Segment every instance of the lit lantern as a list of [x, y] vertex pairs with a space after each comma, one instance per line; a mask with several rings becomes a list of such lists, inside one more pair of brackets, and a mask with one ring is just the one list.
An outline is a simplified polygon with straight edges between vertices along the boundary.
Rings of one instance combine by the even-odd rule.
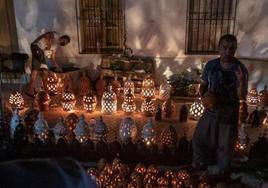
[[134, 101], [134, 96], [131, 91], [131, 89], [129, 89], [127, 94], [125, 94], [124, 98], [124, 102], [122, 104], [122, 110], [127, 113], [131, 113], [135, 111], [136, 109], [136, 105]]
[[157, 180], [157, 185], [160, 187], [168, 187], [169, 183], [168, 179], [165, 177], [159, 177]]
[[202, 103], [200, 98], [198, 99], [191, 105], [190, 110], [190, 118], [194, 120], [198, 120], [202, 115], [204, 111], [204, 107]]
[[78, 116], [74, 113], [70, 113], [65, 119], [65, 125], [68, 127], [69, 131], [69, 132], [73, 132], [74, 129], [76, 124], [77, 124], [78, 120], [79, 120]]
[[49, 110], [49, 105], [51, 100], [49, 94], [47, 92], [40, 90], [42, 91], [38, 92], [35, 98], [35, 103], [37, 106], [40, 112], [41, 111], [45, 111]]
[[33, 104], [32, 104], [29, 109], [25, 112], [24, 116], [24, 120], [27, 133], [31, 135], [32, 135], [32, 132], [33, 126], [34, 124], [36, 120], [37, 122], [38, 116], [38, 112], [39, 114], [38, 110], [34, 109], [34, 108]]
[[91, 83], [89, 79], [86, 74], [87, 73], [83, 71], [81, 74], [81, 77], [79, 81], [80, 82], [79, 89], [79, 94], [82, 96], [84, 96], [88, 94], [90, 89]]
[[112, 114], [112, 113], [116, 112], [117, 108], [117, 98], [115, 93], [113, 92], [111, 84], [109, 87], [108, 85], [108, 90], [103, 93], [102, 100], [102, 113]]
[[153, 125], [152, 118], [149, 118], [147, 124], [145, 124], [143, 128], [141, 134], [142, 132], [142, 137], [141, 135], [143, 142], [147, 145], [151, 145], [156, 143], [155, 132], [153, 128]]
[[135, 88], [134, 83], [131, 79], [130, 76], [124, 84], [124, 95], [127, 95], [128, 91], [129, 93], [129, 88], [130, 90], [132, 95], [134, 96], [134, 94]]
[[22, 120], [22, 118], [21, 118], [17, 109], [15, 109], [15, 112], [14, 110], [13, 115], [10, 122], [10, 135], [11, 139], [14, 139], [14, 135], [16, 128]]
[[155, 109], [155, 107], [154, 103], [150, 98], [146, 98], [146, 100], [145, 98], [141, 105], [141, 111], [145, 116], [149, 116], [149, 117], [154, 115]]
[[165, 79], [165, 82], [160, 85], [159, 98], [161, 100], [165, 101], [169, 99], [170, 98], [171, 86]]
[[52, 72], [49, 72], [47, 78], [47, 80], [46, 87], [49, 94], [57, 94], [58, 90], [58, 79], [56, 74]]
[[164, 102], [162, 106], [162, 110], [163, 118], [172, 119], [174, 117], [175, 113], [176, 112], [174, 103], [173, 103], [171, 98], [168, 99], [168, 100]]
[[180, 180], [176, 177], [175, 177], [171, 179], [171, 184], [173, 188], [183, 188], [184, 186], [184, 185], [183, 181]]
[[160, 140], [162, 145], [171, 146], [175, 146], [177, 143], [177, 133], [174, 127], [170, 125], [170, 126], [163, 130], [160, 136]]
[[119, 97], [121, 89], [121, 85], [119, 81], [116, 79], [118, 79], [117, 74], [114, 78], [114, 80], [112, 82], [112, 86], [113, 90], [116, 94], [118, 97]]
[[164, 176], [170, 180], [175, 177], [176, 177], [176, 173], [172, 170], [168, 169], [167, 172], [166, 170]]
[[179, 170], [177, 174], [177, 178], [180, 180], [184, 181], [190, 178], [190, 174], [185, 170]]
[[62, 95], [61, 101], [63, 110], [65, 111], [69, 111], [73, 110], [74, 107], [76, 103], [75, 95], [71, 92], [69, 91], [65, 91]]
[[248, 104], [255, 105], [257, 104], [258, 100], [258, 92], [256, 88], [256, 86], [253, 86], [251, 90], [249, 92], [247, 96], [247, 100]]
[[258, 99], [258, 103], [263, 106], [266, 106], [268, 102], [268, 96], [267, 85], [265, 85], [263, 90], [259, 92]]
[[135, 168], [134, 171], [142, 175], [144, 175], [146, 172], [146, 168], [143, 164], [139, 163], [138, 163]]
[[124, 143], [130, 139], [133, 141], [136, 137], [137, 133], [137, 128], [135, 124], [135, 122], [131, 117], [127, 117], [123, 119], [120, 125], [119, 132], [119, 136], [122, 142]]
[[155, 96], [155, 84], [153, 79], [149, 77], [149, 78], [144, 79], [142, 83], [142, 91], [141, 93], [144, 98], [154, 98]]
[[211, 188], [211, 186], [206, 182], [201, 182], [198, 184], [198, 188]]
[[12, 108], [14, 108], [20, 110], [24, 108], [24, 99], [21, 93], [20, 92], [16, 92], [16, 93], [11, 94], [9, 98], [9, 102]]
[[91, 179], [91, 181], [92, 179], [95, 183], [98, 177], [98, 172], [96, 168], [89, 168], [87, 171], [87, 173]]
[[100, 140], [104, 139], [105, 140], [107, 136], [108, 130], [107, 126], [106, 125], [103, 120], [102, 115], [96, 122], [96, 126], [94, 132], [94, 136], [96, 140]]
[[90, 137], [90, 132], [89, 127], [85, 120], [84, 116], [82, 115], [79, 119], [78, 123], [77, 123], [75, 128], [74, 131], [77, 140], [82, 143], [86, 142]]
[[239, 130], [238, 135], [238, 140], [236, 144], [236, 151], [240, 152], [244, 152], [246, 150], [248, 142], [249, 142], [249, 138], [246, 132], [245, 128], [245, 124], [242, 124], [242, 125]]
[[97, 103], [97, 98], [91, 91], [90, 93], [84, 96], [83, 97], [83, 105], [84, 109], [88, 112], [93, 112], [95, 110]]
[[49, 126], [48, 125], [47, 121], [44, 119], [43, 114], [42, 112], [39, 112], [38, 116], [38, 120], [35, 122], [34, 127], [34, 134], [36, 134], [41, 141], [45, 142], [45, 141], [48, 137]]
[[67, 126], [64, 122], [64, 120], [62, 116], [59, 120], [59, 122], [54, 126], [53, 131], [54, 134], [56, 139], [56, 143], [59, 139], [60, 138], [66, 138], [69, 132], [69, 130]]

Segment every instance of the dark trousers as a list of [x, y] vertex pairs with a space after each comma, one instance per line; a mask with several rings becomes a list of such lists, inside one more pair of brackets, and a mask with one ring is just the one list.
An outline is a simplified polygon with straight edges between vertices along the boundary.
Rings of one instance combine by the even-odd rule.
[[39, 46], [35, 44], [31, 44], [32, 60], [32, 69], [35, 70], [39, 70], [41, 65], [42, 64], [46, 64], [45, 57], [43, 50], [40, 48], [39, 47]]

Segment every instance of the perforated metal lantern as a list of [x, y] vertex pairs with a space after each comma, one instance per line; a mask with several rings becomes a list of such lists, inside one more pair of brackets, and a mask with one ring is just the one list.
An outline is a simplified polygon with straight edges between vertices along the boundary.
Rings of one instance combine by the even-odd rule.
[[62, 117], [61, 117], [56, 125], [54, 126], [53, 131], [54, 135], [56, 139], [57, 142], [59, 139], [60, 138], [66, 138], [69, 132], [69, 130], [67, 126], [64, 122], [64, 118]]
[[24, 108], [24, 99], [21, 93], [20, 92], [16, 92], [11, 94], [10, 93], [9, 102], [10, 104], [13, 109], [17, 109], [20, 110]]
[[75, 128], [74, 131], [77, 140], [82, 143], [86, 142], [90, 137], [90, 133], [89, 126], [85, 120], [84, 116], [82, 115], [79, 119], [78, 123], [77, 123]]
[[166, 80], [165, 82], [160, 85], [159, 94], [159, 99], [164, 101], [169, 99], [170, 98], [171, 86]]
[[265, 85], [263, 90], [259, 92], [258, 99], [258, 104], [264, 106], [266, 106], [268, 102], [268, 96], [267, 85]]
[[155, 96], [155, 84], [153, 79], [149, 77], [145, 79], [144, 78], [142, 85], [142, 97], [147, 98], [154, 98]]
[[121, 140], [123, 143], [127, 141], [129, 140], [127, 139], [131, 139], [132, 141], [136, 138], [137, 132], [137, 127], [136, 127], [134, 119], [131, 118], [131, 117], [127, 117], [123, 119], [120, 125], [119, 132], [119, 136]]
[[77, 115], [74, 113], [70, 113], [65, 119], [65, 123], [71, 133], [73, 131], [79, 119]]
[[243, 125], [239, 128], [238, 134], [238, 138], [235, 149], [236, 149], [236, 151], [240, 152], [244, 152], [246, 150], [249, 140], [248, 134], [247, 133], [245, 129], [245, 124], [241, 124]]
[[107, 91], [104, 92], [102, 98], [102, 113], [111, 114], [115, 112], [116, 112], [117, 108], [117, 97], [115, 93], [113, 92], [111, 84], [109, 87], [108, 85]]
[[202, 103], [200, 98], [198, 99], [191, 105], [189, 113], [190, 113], [190, 118], [194, 120], [198, 120], [202, 115], [204, 111], [204, 107]]
[[57, 94], [58, 90], [58, 78], [56, 74], [52, 72], [49, 72], [47, 79], [46, 86], [47, 90], [49, 94]]
[[172, 119], [174, 116], [176, 111], [175, 106], [175, 105], [172, 100], [172, 99], [169, 98], [169, 99], [162, 104], [162, 110], [163, 118]]
[[148, 118], [148, 121], [144, 126], [141, 133], [142, 134], [141, 136], [144, 143], [149, 146], [150, 145], [155, 144], [156, 142], [156, 135], [155, 131], [153, 127], [153, 121], [151, 117], [149, 120]]
[[141, 111], [145, 116], [149, 116], [149, 117], [154, 115], [155, 109], [155, 107], [154, 103], [150, 98], [146, 98], [146, 100], [145, 98], [141, 105]]
[[175, 146], [177, 143], [177, 133], [174, 127], [170, 125], [170, 126], [163, 130], [160, 136], [160, 140], [162, 145], [171, 146]]
[[84, 109], [88, 112], [93, 112], [95, 110], [97, 103], [97, 97], [91, 92], [85, 96], [83, 96], [83, 105]]
[[249, 92], [247, 96], [247, 100], [248, 104], [252, 105], [256, 105], [258, 101], [258, 92], [255, 86], [253, 86], [251, 90]]
[[129, 88], [130, 90], [132, 95], [134, 95], [135, 88], [134, 83], [131, 79], [130, 76], [124, 84], [124, 95], [128, 95], [126, 94], [129, 93]]
[[20, 115], [19, 114], [18, 110], [16, 108], [15, 111], [14, 110], [13, 115], [10, 122], [10, 135], [11, 139], [14, 139], [14, 134], [17, 126], [21, 121], [22, 123], [22, 119]]
[[45, 141], [48, 137], [49, 126], [48, 125], [47, 121], [44, 119], [43, 112], [39, 112], [38, 116], [38, 120], [35, 122], [34, 127], [34, 134], [36, 134], [41, 141], [45, 142]]
[[124, 100], [122, 104], [122, 110], [127, 113], [131, 113], [135, 111], [136, 109], [136, 105], [134, 101], [134, 95], [132, 93], [131, 89], [129, 89], [127, 94], [124, 96]]
[[103, 120], [102, 115], [98, 120], [97, 118], [96, 125], [94, 132], [94, 138], [97, 140], [106, 139], [108, 131], [108, 129], [106, 125]]
[[73, 92], [69, 91], [65, 91], [62, 95], [61, 101], [63, 110], [65, 111], [69, 111], [73, 110], [74, 107], [76, 103], [75, 94], [74, 96]]

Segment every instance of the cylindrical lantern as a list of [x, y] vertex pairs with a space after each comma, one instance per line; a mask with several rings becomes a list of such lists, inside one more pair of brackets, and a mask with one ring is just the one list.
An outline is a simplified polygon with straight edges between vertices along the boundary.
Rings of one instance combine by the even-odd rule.
[[46, 85], [47, 90], [49, 94], [57, 94], [58, 90], [58, 79], [56, 74], [52, 72], [49, 72], [48, 75]]
[[131, 79], [130, 76], [124, 84], [124, 95], [127, 95], [128, 91], [129, 93], [129, 88], [130, 90], [132, 95], [134, 96], [134, 94], [135, 88], [134, 83]]
[[153, 79], [149, 77], [149, 78], [144, 79], [142, 83], [142, 97], [147, 98], [154, 98], [155, 96], [155, 84]]
[[147, 145], [151, 145], [156, 143], [155, 132], [153, 128], [153, 122], [151, 117], [150, 120], [149, 118], [147, 124], [145, 124], [143, 128], [141, 134], [143, 135], [141, 135], [143, 142]]
[[94, 136], [96, 140], [100, 140], [104, 139], [105, 141], [108, 131], [108, 129], [106, 125], [103, 120], [102, 116], [97, 120], [96, 125], [94, 132]]
[[76, 103], [75, 95], [71, 92], [69, 91], [67, 91], [63, 93], [62, 96], [61, 101], [63, 110], [65, 111], [69, 111], [73, 110], [74, 107]]
[[170, 119], [172, 119], [174, 116], [176, 111], [175, 108], [175, 104], [173, 103], [171, 98], [168, 99], [168, 100], [164, 102], [162, 106], [162, 110], [163, 118]]
[[248, 104], [252, 105], [256, 105], [258, 101], [258, 92], [256, 88], [256, 86], [253, 86], [251, 90], [249, 92], [247, 96], [247, 100]]
[[105, 113], [110, 114], [116, 112], [117, 108], [117, 98], [115, 93], [113, 92], [111, 84], [109, 87], [108, 85], [108, 90], [103, 93], [102, 100], [102, 113]]
[[84, 116], [82, 115], [79, 119], [78, 123], [77, 123], [75, 128], [74, 131], [77, 140], [82, 143], [86, 142], [90, 137], [90, 132], [89, 127], [85, 120]]
[[83, 105], [84, 109], [88, 112], [93, 112], [95, 110], [97, 103], [97, 98], [91, 91], [90, 93], [84, 96], [83, 97]]
[[60, 138], [66, 138], [69, 132], [69, 130], [67, 126], [64, 122], [64, 120], [62, 116], [59, 120], [59, 122], [54, 126], [53, 131], [53, 132], [55, 136], [57, 142], [59, 139]]
[[122, 110], [127, 113], [131, 113], [135, 111], [136, 109], [136, 105], [134, 101], [134, 95], [132, 93], [131, 89], [129, 89], [127, 94], [124, 97], [124, 102], [122, 104]]
[[45, 142], [45, 141], [48, 137], [49, 126], [48, 125], [47, 121], [44, 119], [43, 114], [42, 112], [39, 112], [38, 116], [38, 120], [35, 122], [34, 127], [34, 131], [33, 131], [38, 137], [41, 141]]
[[121, 89], [121, 86], [120, 82], [116, 79], [118, 79], [117, 74], [114, 78], [114, 80], [112, 82], [112, 87], [114, 92], [116, 93], [117, 97], [119, 97]]
[[154, 115], [155, 110], [155, 106], [153, 101], [149, 98], [148, 98], [144, 99], [144, 100], [141, 105], [141, 111], [144, 115], [149, 117]]
[[166, 81], [160, 85], [159, 95], [159, 99], [161, 100], [165, 100], [164, 101], [169, 99], [170, 98], [171, 86], [171, 85]]
[[79, 120], [78, 116], [74, 113], [70, 113], [65, 119], [65, 123], [68, 128], [70, 132], [73, 132], [74, 129], [76, 124], [77, 124], [78, 120]]
[[40, 93], [39, 91], [35, 98], [35, 103], [37, 106], [40, 112], [41, 111], [45, 111], [49, 110], [49, 105], [51, 100], [49, 94], [46, 92], [41, 90]]
[[162, 145], [171, 146], [175, 146], [177, 143], [177, 133], [174, 127], [170, 125], [170, 126], [163, 130], [160, 136], [160, 140]]
[[22, 120], [22, 119], [19, 114], [17, 109], [16, 108], [11, 119], [10, 124], [10, 135], [11, 139], [14, 139], [14, 133], [17, 126]]
[[12, 108], [14, 108], [20, 110], [24, 108], [24, 99], [21, 93], [20, 92], [16, 92], [16, 93], [11, 94], [9, 98], [9, 102]]
[[133, 141], [135, 138], [137, 134], [137, 128], [135, 124], [135, 122], [131, 117], [127, 117], [123, 119], [120, 125], [119, 132], [119, 136], [122, 142], [124, 143], [130, 139]]
[[190, 118], [194, 120], [198, 120], [202, 115], [204, 111], [204, 106], [203, 106], [200, 98], [198, 99], [191, 105], [190, 110]]
[[258, 103], [263, 106], [266, 106], [268, 102], [268, 96], [267, 85], [265, 85], [263, 90], [259, 92], [258, 99]]

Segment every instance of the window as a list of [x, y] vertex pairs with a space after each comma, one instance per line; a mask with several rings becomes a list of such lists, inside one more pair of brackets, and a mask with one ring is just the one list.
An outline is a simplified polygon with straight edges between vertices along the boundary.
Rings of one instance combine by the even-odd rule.
[[187, 15], [186, 53], [191, 54], [217, 54], [218, 42], [221, 36], [225, 34], [234, 34], [234, 29], [235, 13], [237, 0], [188, 0]]
[[79, 45], [79, 53], [98, 53], [105, 54], [118, 53], [122, 53], [124, 47], [125, 41], [124, 6], [123, 0], [77, 0], [78, 25]]

